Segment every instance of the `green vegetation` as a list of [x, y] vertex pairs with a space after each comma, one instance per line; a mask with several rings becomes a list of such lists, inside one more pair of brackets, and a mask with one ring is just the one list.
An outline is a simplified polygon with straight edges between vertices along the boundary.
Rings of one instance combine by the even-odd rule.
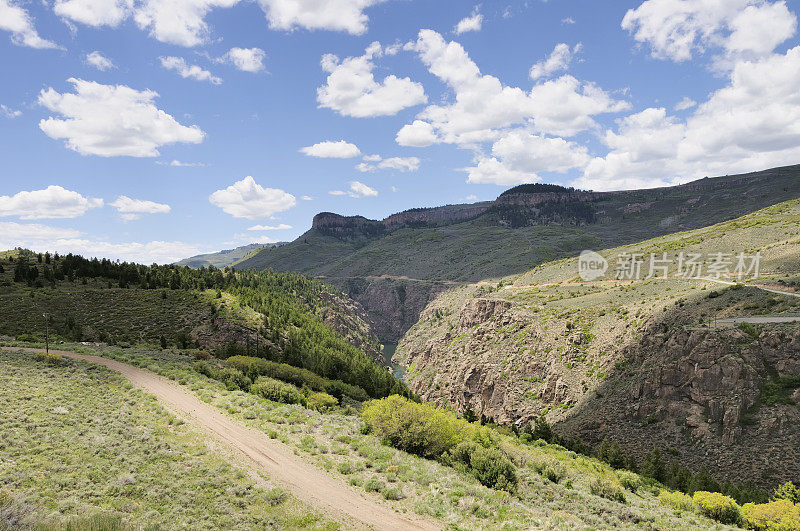
[[741, 511], [736, 501], [731, 498], [718, 493], [714, 493], [705, 491], [696, 491], [693, 496], [693, 500], [703, 514], [713, 519], [725, 524], [736, 525], [741, 521]]
[[306, 401], [304, 395], [295, 386], [267, 377], [259, 377], [249, 388], [249, 392], [275, 402], [287, 404], [300, 404], [305, 405]]
[[794, 531], [800, 529], [800, 506], [784, 499], [780, 499], [769, 503], [756, 505], [751, 503], [744, 505], [741, 509], [742, 518], [746, 527], [750, 529], [769, 531]]
[[[237, 268], [299, 272], [343, 279], [342, 289], [355, 277], [390, 275], [428, 280], [477, 281], [522, 273], [541, 263], [576, 255], [585, 249], [603, 249], [642, 241], [676, 231], [677, 227], [694, 229], [729, 220], [800, 195], [798, 168], [793, 166], [742, 176], [731, 176], [697, 181], [697, 187], [682, 186], [656, 190], [641, 190], [603, 195], [592, 201], [563, 201], [550, 205], [518, 205], [505, 203], [503, 197], [520, 193], [567, 193], [575, 191], [554, 185], [538, 185], [508, 190], [482, 214], [465, 215], [475, 209], [470, 205], [452, 205], [431, 210], [431, 222], [410, 222], [398, 230], [361, 217], [348, 218], [346, 226], [337, 226], [336, 231], [313, 228], [291, 243], [261, 251], [238, 264]], [[448, 215], [457, 221], [447, 223]], [[737, 201], [728, 200], [735, 194]]]
[[[662, 529], [715, 529], [715, 523], [695, 513], [676, 515], [672, 509], [656, 502], [656, 491], [644, 486], [626, 497], [625, 503], [592, 493], [594, 483], [601, 478], [622, 490], [614, 471], [604, 463], [540, 441], [526, 443], [520, 438], [497, 431], [494, 427], [473, 425], [474, 432], [484, 434], [471, 441], [479, 447], [492, 451], [483, 456], [467, 452], [477, 471], [460, 464], [447, 465], [435, 459], [424, 459], [389, 446], [375, 433], [364, 433], [364, 423], [347, 404], [324, 413], [295, 404], [280, 404], [240, 390], [228, 390], [226, 386], [195, 371], [193, 357], [169, 351], [78, 347], [81, 352], [109, 357], [153, 371], [184, 386], [204, 401], [240, 422], [294, 448], [311, 462], [375, 499], [391, 504], [398, 511], [424, 515], [456, 529], [513, 529], [575, 527], [603, 529], [645, 526]], [[483, 486], [477, 476], [502, 478], [502, 468], [493, 465], [504, 462], [493, 457], [501, 454], [514, 465], [517, 481], [514, 492]], [[541, 475], [544, 470], [555, 470], [561, 480], [555, 482]], [[288, 524], [288, 528], [303, 526]]]
[[96, 365], [61, 358], [58, 364], [49, 363], [49, 358], [0, 350], [0, 464], [0, 529], [71, 529], [75, 530], [181, 528], [331, 528], [336, 527], [280, 490], [259, 486], [243, 471], [214, 456], [193, 431], [163, 409], [155, 399], [135, 389], [123, 377]]
[[273, 362], [263, 359], [244, 356], [235, 356], [225, 360], [225, 364], [242, 372], [252, 379], [256, 376], [267, 376], [285, 381], [300, 387], [306, 387], [315, 391], [325, 392], [336, 397], [341, 400], [345, 396], [357, 401], [366, 401], [369, 397], [362, 388], [344, 383], [339, 380], [328, 380], [306, 369], [301, 369], [287, 364]]
[[[15, 284], [27, 284], [28, 290], [14, 286], [7, 292], [0, 293], [0, 331], [15, 335], [39, 329], [44, 310], [60, 317], [49, 323], [55, 333], [67, 339], [80, 340], [89, 334], [94, 340], [117, 342], [124, 346], [146, 341], [166, 345], [168, 336], [179, 347], [186, 348], [192, 344], [188, 323], [212, 321], [220, 310], [220, 299], [231, 299], [246, 323], [242, 331], [258, 345], [257, 354], [272, 361], [308, 370], [327, 380], [340, 380], [315, 389], [340, 397], [345, 394], [381, 397], [395, 393], [408, 394], [407, 388], [362, 351], [324, 323], [322, 314], [338, 311], [328, 303], [334, 295], [333, 289], [324, 283], [295, 274], [221, 270], [211, 267], [197, 270], [174, 266], [147, 266], [85, 258], [71, 254], [49, 258], [41, 264], [30, 251], [18, 251], [13, 263]], [[220, 357], [248, 352], [251, 347], [228, 343], [215, 351]], [[114, 312], [102, 311], [113, 303]]]

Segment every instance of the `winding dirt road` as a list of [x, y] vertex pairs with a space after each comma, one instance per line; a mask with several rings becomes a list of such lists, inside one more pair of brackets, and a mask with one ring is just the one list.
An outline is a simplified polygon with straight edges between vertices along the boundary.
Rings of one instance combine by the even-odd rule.
[[[436, 525], [424, 520], [416, 519], [399, 514], [389, 507], [363, 497], [348, 485], [331, 477], [296, 456], [291, 449], [279, 442], [271, 439], [264, 434], [241, 425], [224, 415], [216, 408], [201, 401], [194, 395], [167, 379], [150, 372], [110, 359], [94, 356], [89, 356], [50, 349], [51, 353], [102, 365], [121, 374], [130, 380], [132, 384], [152, 394], [165, 406], [200, 431], [219, 440], [235, 452], [244, 455], [255, 468], [286, 488], [297, 498], [327, 512], [345, 516], [368, 527], [391, 530], [439, 529]], [[42, 349], [11, 347], [2, 347], [3, 350], [22, 350], [42, 353]]]

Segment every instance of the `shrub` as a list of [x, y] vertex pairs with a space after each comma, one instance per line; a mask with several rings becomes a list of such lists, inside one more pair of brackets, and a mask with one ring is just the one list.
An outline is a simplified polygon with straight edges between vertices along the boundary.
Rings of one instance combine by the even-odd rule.
[[267, 377], [260, 377], [250, 386], [250, 392], [267, 399], [276, 402], [288, 404], [305, 404], [305, 400], [303, 395], [295, 386]]
[[672, 492], [663, 489], [659, 494], [658, 498], [661, 503], [678, 511], [693, 511], [695, 506], [691, 497], [688, 495], [678, 491]]
[[786, 499], [778, 499], [778, 500], [763, 504], [746, 503], [741, 510], [741, 514], [745, 525], [751, 529], [771, 531], [793, 531], [800, 530], [800, 505], [797, 505]]
[[300, 388], [305, 387], [317, 392], [324, 392], [340, 400], [345, 396], [361, 402], [368, 400], [368, 394], [360, 387], [344, 383], [338, 380], [328, 380], [309, 370], [296, 367], [286, 364], [253, 357], [237, 355], [226, 359], [226, 365], [239, 370], [253, 379], [259, 376], [266, 376], [284, 381], [295, 385]]
[[625, 503], [626, 499], [623, 491], [620, 486], [606, 479], [600, 478], [596, 478], [590, 485], [590, 492], [595, 495], [614, 501], [621, 503]]
[[464, 439], [471, 425], [451, 412], [437, 409], [434, 405], [413, 402], [398, 395], [393, 395], [386, 398], [368, 402], [360, 415], [372, 432], [395, 448], [427, 458], [440, 458]]
[[36, 361], [45, 363], [51, 366], [60, 366], [66, 364], [66, 358], [54, 353], [38, 352], [33, 356]]
[[616, 472], [617, 477], [624, 488], [634, 493], [642, 486], [642, 479], [639, 475], [628, 471], [620, 470]]
[[372, 478], [367, 480], [364, 485], [364, 489], [368, 492], [378, 492], [384, 489], [385, 485], [384, 483], [376, 478]]
[[795, 504], [800, 504], [800, 489], [794, 485], [790, 480], [776, 488], [773, 494], [773, 498], [776, 500], [787, 500]]
[[741, 521], [741, 513], [739, 505], [731, 498], [715, 492], [701, 491], [696, 491], [693, 496], [693, 500], [703, 514], [722, 523], [734, 525]]
[[462, 465], [472, 473], [480, 483], [487, 487], [511, 492], [515, 490], [518, 481], [515, 466], [501, 451], [495, 448], [486, 448], [471, 441], [463, 441], [450, 451], [448, 460], [457, 465]]
[[306, 400], [307, 407], [322, 412], [326, 412], [335, 408], [340, 402], [334, 397], [326, 393], [318, 392], [309, 394]]
[[402, 491], [398, 488], [387, 488], [382, 490], [382, 494], [385, 500], [389, 500], [396, 501], [404, 498]]
[[33, 334], [29, 334], [25, 333], [26, 334], [21, 334], [16, 337], [17, 341], [32, 343], [37, 343], [43, 341], [39, 337]]
[[563, 466], [556, 464], [545, 466], [541, 473], [543, 477], [554, 483], [559, 483], [563, 478], [565, 474], [565, 469]]

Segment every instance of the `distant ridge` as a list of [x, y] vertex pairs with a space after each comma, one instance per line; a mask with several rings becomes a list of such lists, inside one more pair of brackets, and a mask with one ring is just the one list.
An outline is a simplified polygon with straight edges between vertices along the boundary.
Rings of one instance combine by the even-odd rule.
[[284, 241], [272, 244], [251, 244], [234, 248], [234, 249], [223, 250], [213, 253], [203, 254], [184, 259], [175, 263], [175, 265], [182, 266], [186, 266], [197, 269], [197, 268], [213, 266], [219, 268], [223, 268], [234, 264], [265, 248], [279, 246], [284, 244]]

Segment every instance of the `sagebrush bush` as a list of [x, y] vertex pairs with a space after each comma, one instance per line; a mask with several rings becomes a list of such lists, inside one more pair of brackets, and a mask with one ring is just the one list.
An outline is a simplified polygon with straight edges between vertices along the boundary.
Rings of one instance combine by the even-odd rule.
[[376, 478], [372, 478], [367, 480], [364, 485], [364, 489], [368, 492], [379, 492], [385, 488], [385, 483], [381, 481]]
[[483, 485], [492, 488], [511, 492], [515, 490], [518, 480], [516, 473], [516, 468], [510, 460], [499, 450], [495, 448], [487, 448], [471, 441], [463, 441], [449, 452], [447, 461], [459, 468], [463, 468], [470, 472]]
[[556, 464], [545, 466], [541, 473], [543, 477], [554, 483], [558, 483], [562, 480], [566, 473], [565, 468], [562, 466], [564, 465]]
[[368, 402], [360, 415], [372, 432], [395, 448], [427, 458], [438, 459], [467, 437], [467, 433], [472, 431], [469, 423], [455, 416], [452, 412], [441, 410], [430, 404], [416, 403], [398, 395], [393, 395], [386, 398]]
[[295, 386], [267, 377], [259, 377], [250, 387], [251, 393], [276, 402], [288, 404], [298, 404], [305, 405], [305, 397]]
[[751, 529], [769, 531], [795, 531], [800, 530], [800, 505], [793, 503], [786, 499], [779, 499], [768, 503], [760, 504], [746, 503], [741, 509], [742, 520], [746, 526]]
[[327, 412], [332, 410], [340, 403], [335, 397], [323, 392], [316, 392], [308, 395], [306, 399], [306, 405], [309, 409], [313, 409], [320, 412]]
[[51, 366], [59, 366], [64, 365], [67, 361], [67, 359], [57, 354], [51, 353], [42, 352], [38, 352], [34, 354], [34, 359], [39, 362], [45, 363]]
[[658, 498], [661, 503], [678, 511], [694, 511], [695, 506], [691, 496], [678, 491], [672, 491], [662, 490], [659, 494]]
[[725, 524], [736, 525], [741, 521], [741, 511], [739, 506], [734, 499], [716, 492], [700, 491], [696, 491], [693, 496], [694, 502], [702, 513], [711, 518]]
[[639, 475], [629, 471], [623, 470], [618, 470], [616, 473], [617, 477], [624, 488], [634, 493], [643, 485], [642, 479]]
[[596, 478], [590, 485], [590, 492], [595, 495], [614, 501], [625, 504], [626, 500], [624, 492], [620, 486], [607, 479], [601, 478]]
[[477, 480], [485, 486], [492, 488], [513, 492], [516, 488], [518, 480], [515, 467], [511, 461], [499, 450], [494, 448], [485, 448], [479, 445], [472, 454], [470, 460], [470, 467]]
[[405, 497], [401, 489], [397, 488], [387, 488], [382, 490], [382, 494], [384, 499], [394, 501], [400, 500]]

